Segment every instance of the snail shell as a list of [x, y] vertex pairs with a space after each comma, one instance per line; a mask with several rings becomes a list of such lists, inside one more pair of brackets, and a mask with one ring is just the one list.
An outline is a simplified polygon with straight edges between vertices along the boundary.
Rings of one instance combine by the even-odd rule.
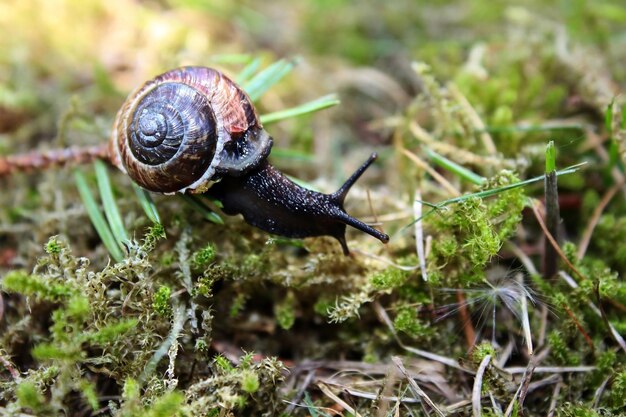
[[126, 173], [139, 185], [151, 191], [166, 193], [182, 192], [201, 193], [207, 190], [212, 182], [225, 175], [238, 177], [259, 166], [267, 157], [271, 150], [272, 140], [262, 127], [255, 110], [247, 94], [230, 79], [217, 70], [204, 67], [182, 67], [162, 74], [147, 82], [129, 96], [117, 115], [109, 146], [113, 164]]

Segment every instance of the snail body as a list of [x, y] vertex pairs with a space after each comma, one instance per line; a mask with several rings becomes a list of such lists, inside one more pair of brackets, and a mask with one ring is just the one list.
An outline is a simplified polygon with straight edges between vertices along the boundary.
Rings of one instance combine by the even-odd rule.
[[346, 225], [350, 225], [386, 243], [389, 239], [387, 235], [348, 215], [343, 208], [343, 202], [350, 188], [376, 158], [374, 153], [334, 194], [325, 194], [299, 187], [266, 161], [272, 146], [272, 139], [262, 127], [255, 109], [246, 93], [236, 84], [217, 70], [204, 67], [183, 67], [162, 74], [147, 82], [129, 96], [118, 113], [108, 149], [110, 161], [144, 189], [156, 192], [205, 194], [222, 201], [224, 213], [231, 215], [242, 214], [246, 222], [268, 232], [288, 237], [298, 238], [327, 235], [334, 237], [339, 241], [345, 254], [350, 254], [345, 239]]

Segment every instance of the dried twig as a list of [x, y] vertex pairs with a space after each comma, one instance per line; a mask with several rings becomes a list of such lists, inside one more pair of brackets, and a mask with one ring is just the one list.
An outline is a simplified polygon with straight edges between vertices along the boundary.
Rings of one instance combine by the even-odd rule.
[[300, 402], [306, 390], [313, 380], [315, 376], [315, 371], [311, 370], [307, 375], [302, 383], [298, 386], [298, 390], [296, 394], [291, 401], [288, 401], [289, 406], [287, 408], [284, 413], [287, 415], [291, 415], [295, 408]]
[[538, 207], [541, 203], [535, 200], [530, 205], [537, 220], [546, 237], [555, 250], [559, 256], [572, 271], [581, 279], [585, 280], [586, 278], [569, 260], [562, 251], [560, 247], [555, 239], [548, 230], [541, 214]]
[[583, 258], [590, 242], [593, 232], [599, 221], [602, 214], [606, 207], [616, 194], [623, 186], [626, 181], [626, 178], [622, 178], [622, 180], [610, 188], [604, 195], [594, 210], [588, 224], [583, 233], [578, 246], [577, 257], [579, 260]]
[[596, 409], [599, 405], [602, 396], [605, 390], [608, 383], [612, 380], [613, 376], [614, 375], [611, 375], [605, 379], [596, 390], [595, 395], [594, 393], [593, 409]]
[[553, 391], [547, 417], [553, 417], [558, 403], [558, 399], [562, 385], [563, 385], [562, 380], [559, 380], [556, 384]]
[[528, 392], [529, 385], [532, 379], [533, 374], [536, 367], [536, 362], [534, 357], [531, 353], [530, 359], [528, 363], [527, 370], [524, 374], [520, 385], [519, 396], [519, 400], [520, 414], [524, 415], [523, 411], [525, 399]]
[[0, 363], [8, 370], [11, 375], [11, 376], [15, 382], [19, 382], [21, 379], [20, 373], [19, 371], [9, 359], [1, 352], [0, 353]]
[[422, 218], [422, 211], [421, 194], [419, 190], [416, 190], [415, 199], [413, 205], [414, 214], [414, 218], [419, 220], [416, 221], [414, 226], [416, 243], [416, 251], [419, 261], [421, 272], [422, 278], [424, 281], [428, 280], [426, 269], [426, 258], [424, 248], [424, 238]]
[[318, 387], [323, 393], [356, 417], [362, 416], [351, 406], [334, 393], [325, 383], [319, 381], [317, 384]]
[[89, 163], [97, 159], [109, 160], [108, 143], [102, 145], [87, 147], [73, 147], [43, 151], [35, 151], [17, 155], [13, 155], [0, 158], [0, 178], [10, 175], [17, 172], [26, 172], [46, 169], [68, 165], [73, 165]]
[[457, 197], [461, 195], [460, 191], [455, 188], [450, 182], [415, 154], [406, 149], [402, 149], [402, 152], [412, 161], [420, 168], [422, 169], [432, 176], [434, 180], [440, 184], [450, 194], [454, 197]]
[[441, 417], [445, 417], [445, 414], [441, 410], [419, 386], [414, 379], [409, 376], [407, 371], [404, 366], [400, 358], [394, 355], [391, 359], [408, 381], [410, 390], [412, 391], [414, 395], [422, 399], [424, 403], [428, 404], [431, 408], [437, 415]]
[[421, 400], [418, 398], [402, 396], [386, 395], [381, 395], [377, 393], [373, 392], [369, 392], [348, 387], [326, 380], [322, 380], [323, 383], [329, 386], [334, 386], [340, 388], [347, 393], [356, 397], [363, 398], [371, 400], [381, 400], [387, 402], [398, 402], [412, 404], [419, 403]]
[[[534, 373], [567, 373], [590, 372], [596, 370], [596, 366], [572, 366], [558, 367], [547, 366], [543, 367], [534, 367]], [[523, 373], [527, 371], [527, 367], [508, 367], [503, 370], [511, 374], [518, 374]]]
[[481, 417], [481, 412], [482, 382], [484, 373], [491, 360], [491, 355], [486, 355], [481, 362], [476, 373], [472, 391], [472, 409], [474, 417]]

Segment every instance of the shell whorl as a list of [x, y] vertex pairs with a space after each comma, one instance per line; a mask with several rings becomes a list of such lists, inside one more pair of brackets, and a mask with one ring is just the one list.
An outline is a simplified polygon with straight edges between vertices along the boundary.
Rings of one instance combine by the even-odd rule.
[[149, 81], [129, 96], [117, 116], [110, 145], [113, 163], [128, 174], [137, 183], [148, 190], [165, 193], [182, 192], [204, 192], [217, 174], [229, 174], [241, 169], [245, 170], [265, 159], [271, 148], [271, 139], [262, 128], [255, 111], [247, 95], [233, 82], [218, 71], [203, 67], [185, 67], [169, 71]]

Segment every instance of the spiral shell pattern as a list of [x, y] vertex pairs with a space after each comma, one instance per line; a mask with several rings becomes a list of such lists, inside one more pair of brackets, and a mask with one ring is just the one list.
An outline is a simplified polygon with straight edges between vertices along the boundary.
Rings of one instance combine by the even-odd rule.
[[[169, 71], [149, 81], [128, 97], [118, 114], [110, 143], [110, 151], [113, 163], [130, 176], [139, 185], [151, 191], [167, 193], [182, 192], [200, 193], [206, 190], [218, 174], [222, 175], [230, 170], [247, 169], [265, 159], [271, 147], [271, 139], [262, 129], [253, 106], [244, 91], [218, 71], [203, 67], [185, 67]], [[233, 153], [231, 149], [240, 150], [243, 146], [247, 153]]]

